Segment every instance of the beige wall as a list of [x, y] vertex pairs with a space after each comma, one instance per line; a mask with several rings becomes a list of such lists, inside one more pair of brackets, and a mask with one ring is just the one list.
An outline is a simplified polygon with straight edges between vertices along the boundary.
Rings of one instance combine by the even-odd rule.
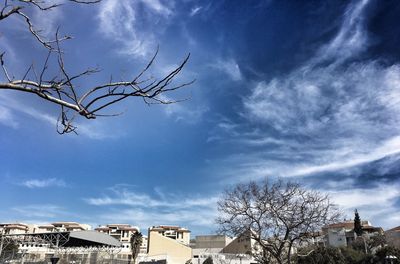
[[163, 236], [156, 231], [150, 231], [148, 239], [148, 256], [151, 260], [152, 258], [157, 259], [167, 258], [168, 264], [184, 264], [187, 260], [191, 259], [192, 251], [190, 247], [184, 245], [173, 239]]
[[196, 240], [195, 248], [221, 248], [221, 249], [228, 245], [232, 240], [232, 239], [224, 235], [204, 235], [200, 236], [196, 236], [195, 242]]
[[254, 240], [249, 237], [251, 236], [244, 234], [236, 238], [230, 243], [222, 250], [223, 253], [242, 254], [248, 254], [248, 253], [253, 251], [254, 245]]

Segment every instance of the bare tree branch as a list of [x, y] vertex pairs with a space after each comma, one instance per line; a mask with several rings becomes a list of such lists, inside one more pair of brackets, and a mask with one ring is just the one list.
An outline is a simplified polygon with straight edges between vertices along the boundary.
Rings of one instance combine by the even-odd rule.
[[[81, 72], [73, 73], [67, 69], [64, 58], [64, 53], [61, 46], [62, 41], [72, 38], [68, 36], [60, 36], [59, 27], [55, 33], [55, 39], [49, 40], [40, 35], [40, 30], [36, 29], [31, 19], [23, 10], [29, 8], [37, 8], [41, 11], [46, 12], [60, 6], [62, 4], [48, 4], [44, 1], [34, 0], [19, 0], [9, 1], [5, 0], [4, 5], [0, 13], [0, 21], [12, 15], [20, 16], [25, 23], [31, 35], [48, 51], [42, 65], [38, 68], [33, 64], [28, 67], [24, 75], [19, 79], [10, 76], [7, 67], [4, 52], [0, 54], [0, 63], [7, 82], [0, 83], [0, 88], [34, 94], [49, 102], [60, 106], [60, 112], [57, 129], [60, 134], [76, 132], [76, 127], [72, 124], [77, 115], [90, 119], [102, 116], [115, 116], [121, 114], [105, 114], [101, 112], [105, 109], [128, 98], [135, 97], [142, 98], [146, 104], [170, 104], [186, 100], [187, 98], [170, 100], [161, 94], [175, 91], [190, 85], [193, 81], [173, 85], [173, 81], [187, 63], [190, 57], [190, 52], [177, 67], [163, 77], [157, 78], [146, 76], [155, 61], [159, 51], [158, 47], [152, 57], [141, 71], [127, 80], [114, 81], [111, 77], [109, 82], [89, 85], [85, 88], [77, 88], [82, 78], [101, 72], [96, 68], [89, 68]], [[100, 0], [69, 0], [69, 2], [81, 4], [92, 4], [100, 2]], [[55, 76], [49, 76], [48, 69], [59, 69], [59, 73]]]

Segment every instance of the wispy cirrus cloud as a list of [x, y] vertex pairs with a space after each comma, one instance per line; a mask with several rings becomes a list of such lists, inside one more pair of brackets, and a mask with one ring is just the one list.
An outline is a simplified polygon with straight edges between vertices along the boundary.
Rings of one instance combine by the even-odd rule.
[[173, 15], [172, 7], [174, 2], [167, 3], [159, 0], [148, 0], [134, 1], [124, 0], [120, 1], [114, 0], [106, 0], [101, 3], [98, 14], [99, 24], [99, 30], [105, 37], [113, 40], [121, 45], [118, 49], [119, 53], [142, 57], [148, 55], [153, 52], [156, 48], [157, 43], [155, 34], [156, 30], [159, 30], [164, 27], [169, 17]]
[[369, 44], [368, 35], [365, 23], [366, 18], [365, 14], [370, 0], [361, 0], [359, 1], [354, 1], [350, 3], [344, 15], [342, 24], [336, 36], [330, 41], [319, 49], [315, 57], [310, 60], [309, 64], [312, 65], [328, 60], [333, 60], [335, 63], [342, 62], [347, 59], [355, 56], [366, 50]]
[[28, 218], [36, 218], [45, 219], [54, 218], [65, 215], [65, 210], [61, 207], [57, 205], [51, 204], [32, 204], [30, 205], [29, 205], [13, 207], [12, 210], [18, 213], [21, 217]]
[[[17, 57], [17, 53], [14, 48], [11, 44], [9, 39], [4, 35], [1, 35], [0, 38], [0, 49], [3, 54], [4, 51], [4, 56], [3, 60], [5, 60], [7, 59], [8, 64], [15, 64], [16, 62]], [[2, 74], [0, 78], [6, 80], [5, 76]]]
[[217, 197], [209, 197], [205, 198], [197, 197], [183, 197], [177, 196], [173, 194], [169, 194], [162, 191], [162, 189], [158, 188], [155, 191], [155, 198], [147, 194], [136, 191], [134, 187], [132, 187], [125, 185], [116, 185], [110, 188], [109, 187], [110, 194], [95, 198], [86, 198], [85, 201], [89, 204], [98, 206], [107, 205], [126, 205], [130, 206], [153, 207], [170, 207], [189, 208], [195, 206], [203, 206], [207, 207], [216, 203]]
[[182, 121], [189, 124], [195, 124], [199, 122], [207, 111], [209, 111], [208, 107], [204, 106], [198, 106], [194, 108], [189, 108], [179, 103], [175, 104], [166, 105], [164, 110], [167, 116], [172, 118], [176, 121], [178, 122]]
[[239, 66], [235, 60], [231, 58], [232, 59], [222, 60], [217, 60], [211, 67], [221, 71], [225, 73], [228, 76], [234, 81], [238, 81], [242, 80], [243, 77]]
[[3, 125], [11, 127], [15, 129], [18, 128], [19, 124], [18, 123], [15, 119], [15, 118], [9, 109], [0, 105], [0, 123], [4, 124]]
[[173, 1], [169, 1], [169, 4], [167, 1], [157, 0], [141, 0], [142, 3], [147, 7], [151, 9], [156, 12], [156, 13], [164, 16], [168, 16], [172, 14], [173, 12], [170, 7], [174, 5]]
[[[60, 22], [64, 19], [63, 12], [61, 8], [54, 8], [46, 11], [45, 16], [43, 11], [36, 7], [33, 11], [32, 22], [34, 26], [36, 31], [41, 35], [39, 36], [44, 37], [48, 40], [52, 40], [56, 38], [56, 33], [57, 29], [60, 25]], [[50, 4], [61, 4], [59, 5], [65, 4], [66, 0], [55, 0]]]
[[239, 145], [241, 152], [232, 154], [222, 162], [233, 170], [224, 170], [225, 176], [244, 178], [257, 178], [269, 176], [302, 176], [346, 169], [400, 153], [399, 137], [400, 133], [400, 65], [387, 65], [378, 59], [372, 60], [357, 60], [370, 44], [366, 28], [368, 0], [353, 1], [347, 8], [337, 34], [329, 41], [318, 49], [314, 56], [287, 74], [267, 80], [256, 81], [250, 94], [243, 99], [243, 109], [240, 122], [231, 121], [230, 127], [216, 128], [210, 138], [227, 139]]
[[14, 113], [14, 117], [16, 112], [17, 113], [22, 113], [30, 116], [38, 120], [42, 121], [46, 123], [55, 125], [57, 121], [57, 118], [50, 115], [46, 113], [44, 113], [34, 108], [27, 106], [20, 101], [16, 96], [14, 96], [12, 92], [4, 92], [0, 94], [0, 106], [1, 106], [7, 109], [10, 113]]
[[200, 6], [196, 6], [192, 8], [190, 12], [190, 16], [194, 16], [198, 14], [199, 14], [199, 12], [204, 8]]
[[65, 181], [61, 179], [55, 178], [47, 178], [43, 179], [31, 179], [25, 180], [20, 183], [20, 185], [33, 189], [34, 188], [38, 188], [57, 187], [65, 187], [66, 185]]
[[[357, 209], [365, 220], [370, 220], [375, 226], [381, 226], [385, 229], [394, 227], [395, 223], [400, 219], [400, 214], [398, 208], [398, 203], [400, 195], [400, 184], [380, 184], [375, 187], [366, 189], [367, 188], [354, 188], [341, 190], [337, 189], [325, 190], [330, 196], [333, 201], [340, 206], [340, 207], [349, 218], [353, 218], [354, 210]], [[388, 217], [382, 217], [382, 215], [386, 215]]]
[[[217, 213], [216, 208], [216, 204], [219, 197], [215, 196], [202, 197], [201, 195], [178, 195], [164, 191], [160, 188], [156, 188], [153, 195], [137, 191], [135, 187], [124, 185], [117, 185], [108, 189], [108, 193], [99, 197], [85, 198], [86, 203], [91, 205], [104, 207], [107, 212], [98, 216], [99, 221], [103, 221], [132, 222], [141, 227], [146, 227], [159, 224], [178, 224], [185, 225], [189, 224], [197, 227], [200, 229], [209, 229], [213, 223]], [[113, 213], [116, 206], [120, 207], [118, 215]]]
[[[10, 92], [3, 91], [0, 95], [0, 111], [0, 119], [0, 123], [16, 129], [23, 127], [19, 124], [24, 122], [24, 119], [28, 116], [42, 122], [55, 128], [57, 124], [58, 120], [56, 116], [29, 106], [25, 104]], [[89, 123], [84, 123], [77, 121], [75, 123], [78, 128], [77, 131], [79, 134], [91, 139], [100, 140], [116, 138], [124, 136], [123, 132], [120, 132], [110, 128], [97, 121]]]

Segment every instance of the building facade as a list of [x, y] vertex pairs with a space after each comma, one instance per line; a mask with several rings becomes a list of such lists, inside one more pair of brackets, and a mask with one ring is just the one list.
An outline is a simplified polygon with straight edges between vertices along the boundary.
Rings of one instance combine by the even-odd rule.
[[[347, 246], [356, 239], [357, 239], [357, 235], [354, 231], [354, 220], [349, 220], [338, 223], [335, 223], [322, 228], [323, 235], [325, 236], [325, 240], [326, 244], [334, 247]], [[363, 232], [363, 237], [367, 239], [375, 235], [384, 233], [381, 227], [373, 227], [369, 221], [361, 221], [362, 228]]]
[[164, 225], [162, 226], [154, 226], [148, 229], [148, 251], [147, 258], [143, 260], [144, 262], [153, 261], [165, 261], [169, 264], [183, 264], [192, 259], [192, 250], [189, 246], [190, 242], [190, 232], [188, 229], [177, 226], [168, 226]]
[[[135, 226], [132, 226], [128, 224], [107, 224], [107, 225], [96, 228], [95, 227], [95, 231], [108, 234], [116, 239], [122, 243], [122, 248], [120, 252], [117, 256], [118, 259], [126, 260], [130, 260], [132, 257], [132, 252], [130, 239], [135, 233], [139, 233], [140, 231], [139, 227]], [[138, 258], [141, 258], [147, 254], [147, 236], [143, 235]]]

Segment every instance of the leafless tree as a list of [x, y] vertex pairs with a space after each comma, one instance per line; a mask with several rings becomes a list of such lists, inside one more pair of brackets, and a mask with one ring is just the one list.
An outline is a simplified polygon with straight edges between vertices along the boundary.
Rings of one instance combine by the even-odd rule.
[[291, 263], [291, 251], [294, 245], [304, 239], [311, 233], [315, 232], [323, 226], [336, 221], [340, 215], [337, 207], [331, 203], [329, 197], [316, 191], [308, 190], [296, 183], [286, 182], [280, 180], [272, 183], [267, 180], [261, 183], [251, 182], [247, 184], [239, 184], [231, 189], [226, 190], [223, 196], [218, 203], [218, 209], [221, 215], [216, 220], [222, 233], [237, 236], [248, 234], [255, 243], [254, 257], [257, 259], [258, 263]]
[[[57, 125], [57, 130], [60, 134], [72, 132], [77, 132], [73, 122], [75, 117], [79, 115], [89, 119], [94, 119], [100, 116], [114, 116], [120, 114], [104, 114], [103, 111], [110, 106], [131, 97], [139, 97], [147, 104], [167, 104], [174, 103], [181, 100], [170, 100], [165, 96], [160, 96], [164, 93], [174, 91], [190, 84], [194, 81], [178, 84], [173, 84], [173, 80], [181, 71], [189, 59], [190, 54], [173, 70], [164, 76], [157, 78], [147, 75], [149, 69], [153, 64], [158, 53], [158, 49], [145, 67], [128, 80], [115, 80], [111, 77], [109, 81], [104, 83], [95, 83], [84, 89], [78, 88], [78, 82], [89, 75], [100, 72], [98, 68], [89, 68], [77, 73], [69, 72], [64, 62], [64, 52], [61, 47], [61, 43], [72, 38], [68, 36], [61, 36], [58, 28], [54, 35], [54, 39], [46, 39], [36, 27], [28, 14], [25, 10], [36, 9], [45, 12], [57, 8], [62, 4], [54, 4], [54, 1], [32, 0], [4, 0], [4, 5], [0, 12], [0, 22], [12, 16], [22, 19], [33, 38], [47, 51], [47, 55], [44, 59], [41, 67], [31, 64], [22, 76], [15, 78], [7, 69], [5, 52], [0, 53], [0, 60], [5, 82], [0, 82], [0, 88], [34, 94], [60, 107], [60, 113]], [[65, 0], [77, 4], [95, 4], [102, 0]], [[54, 75], [49, 73], [51, 67], [51, 72], [59, 72]]]

